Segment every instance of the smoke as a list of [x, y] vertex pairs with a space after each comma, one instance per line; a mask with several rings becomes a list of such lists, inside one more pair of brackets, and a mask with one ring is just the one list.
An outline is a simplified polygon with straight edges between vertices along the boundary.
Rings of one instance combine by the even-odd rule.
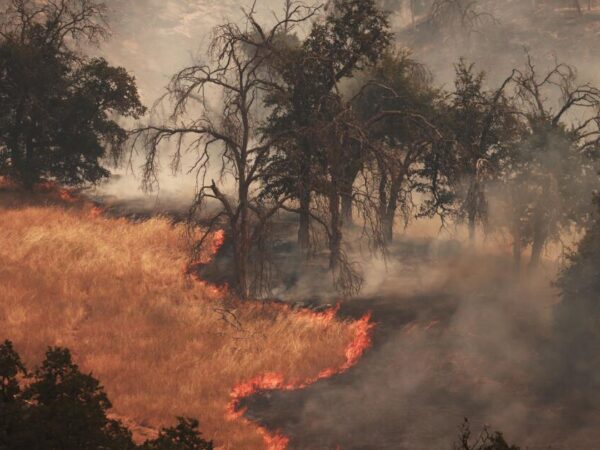
[[600, 417], [593, 409], [584, 410], [570, 395], [579, 387], [564, 378], [557, 384], [557, 374], [568, 375], [554, 336], [555, 306], [560, 299], [552, 284], [558, 265], [547, 261], [543, 269], [520, 278], [515, 276], [511, 260], [500, 249], [479, 251], [446, 246], [449, 241], [412, 242], [412, 258], [406, 253], [410, 240], [399, 246], [387, 266], [371, 264], [366, 273], [368, 282], [363, 297], [343, 302], [342, 315], [357, 317], [371, 309], [376, 327], [373, 347], [359, 364], [349, 372], [295, 393], [270, 393], [251, 400], [249, 416], [292, 437], [292, 448], [317, 450], [335, 448], [352, 449], [449, 449], [457, 435], [458, 425], [468, 416], [475, 429], [489, 424], [505, 433], [509, 440], [531, 450], [591, 448], [600, 436], [598, 429]]
[[416, 58], [428, 65], [439, 84], [450, 84], [454, 78], [453, 65], [462, 57], [476, 63], [479, 68], [486, 71], [490, 84], [496, 85], [508, 76], [512, 70], [523, 65], [525, 51], [535, 55], [540, 69], [552, 66], [556, 59], [577, 67], [582, 80], [598, 85], [600, 81], [597, 62], [600, 56], [600, 50], [595, 43], [600, 26], [598, 10], [587, 11], [580, 17], [572, 7], [572, 2], [543, 2], [516, 0], [479, 0], [475, 2], [454, 2], [472, 6], [476, 19], [467, 23], [452, 23], [452, 17], [447, 17], [447, 22], [433, 23], [427, 20], [428, 9], [423, 7], [414, 27], [408, 18], [407, 8], [408, 2], [398, 1], [388, 1], [388, 8], [399, 12], [392, 16], [397, 19], [393, 22], [399, 43], [412, 49]]

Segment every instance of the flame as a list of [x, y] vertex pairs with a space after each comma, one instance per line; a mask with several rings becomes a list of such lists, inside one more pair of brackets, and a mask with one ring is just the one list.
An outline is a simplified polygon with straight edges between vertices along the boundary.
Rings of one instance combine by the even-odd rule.
[[224, 230], [218, 230], [213, 234], [213, 238], [211, 243], [210, 252], [210, 256], [214, 256], [220, 249], [223, 245], [225, 241], [226, 236]]
[[277, 433], [271, 434], [265, 429], [263, 427], [259, 427], [259, 431], [263, 436], [266, 446], [266, 450], [287, 450], [289, 443], [289, 438], [283, 435]]
[[[354, 338], [345, 350], [345, 361], [341, 366], [324, 369], [316, 377], [300, 382], [287, 382], [282, 374], [274, 373], [268, 373], [260, 375], [248, 381], [242, 383], [234, 387], [230, 394], [231, 398], [226, 410], [226, 419], [231, 420], [239, 420], [245, 414], [246, 408], [239, 407], [242, 400], [258, 392], [271, 390], [290, 391], [304, 388], [322, 379], [328, 378], [346, 371], [356, 364], [370, 346], [372, 341], [370, 336], [375, 325], [371, 320], [371, 312], [352, 324], [354, 331]], [[271, 433], [263, 427], [258, 426], [258, 431], [263, 437], [267, 450], [286, 450], [289, 443], [289, 438], [278, 433]], [[317, 320], [328, 322], [334, 319], [339, 309], [339, 305], [324, 312], [318, 313], [306, 310], [297, 314], [308, 315]], [[283, 308], [289, 308], [289, 305], [282, 305]]]
[[102, 208], [97, 206], [93, 206], [95, 207], [92, 207], [89, 213], [90, 218], [94, 219], [98, 218], [102, 216], [104, 212]]
[[58, 191], [59, 196], [63, 201], [68, 202], [74, 202], [78, 199], [77, 198], [73, 193], [73, 192], [69, 190], [64, 188], [60, 188]]

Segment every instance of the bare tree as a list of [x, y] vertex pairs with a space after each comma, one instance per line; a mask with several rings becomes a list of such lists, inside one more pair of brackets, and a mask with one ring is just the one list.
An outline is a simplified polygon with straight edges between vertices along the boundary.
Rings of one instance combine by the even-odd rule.
[[[266, 162], [272, 146], [279, 136], [264, 137], [259, 133], [260, 125], [257, 112], [264, 91], [274, 86], [265, 68], [270, 53], [264, 49], [273, 48], [272, 42], [285, 30], [290, 31], [297, 24], [308, 20], [316, 14], [317, 8], [288, 4], [284, 18], [279, 20], [268, 30], [257, 22], [254, 9], [247, 12], [245, 28], [231, 22], [216, 28], [209, 49], [210, 64], [200, 64], [187, 67], [175, 75], [169, 85], [164, 99], [171, 101], [172, 113], [167, 124], [145, 126], [135, 132], [135, 144], [142, 144], [146, 151], [146, 158], [144, 184], [149, 189], [156, 183], [157, 160], [161, 143], [173, 140], [175, 147], [172, 162], [173, 170], [179, 171], [184, 153], [194, 154], [193, 164], [187, 170], [196, 174], [198, 180], [196, 197], [189, 218], [202, 211], [208, 200], [220, 205], [219, 211], [208, 219], [203, 234], [194, 247], [195, 252], [199, 251], [207, 236], [217, 228], [224, 227], [233, 246], [235, 275], [235, 290], [240, 297], [245, 298], [264, 289], [265, 278], [261, 272], [265, 237], [269, 222], [287, 200], [286, 196], [271, 202], [265, 202], [261, 195], [260, 170]], [[221, 106], [216, 114], [212, 113], [208, 96], [220, 92]], [[208, 177], [210, 164], [219, 167], [220, 176], [216, 180]], [[231, 180], [235, 189], [228, 192], [224, 186]]]

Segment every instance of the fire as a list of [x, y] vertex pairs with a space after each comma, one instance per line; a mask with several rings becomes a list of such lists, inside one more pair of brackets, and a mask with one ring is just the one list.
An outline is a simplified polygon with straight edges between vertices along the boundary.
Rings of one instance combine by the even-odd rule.
[[95, 207], [92, 207], [89, 214], [90, 218], [95, 219], [101, 217], [103, 214], [103, 209], [97, 206], [93, 206]]
[[213, 256], [218, 252], [223, 245], [225, 241], [225, 231], [223, 230], [218, 230], [213, 234], [213, 238], [211, 244], [210, 251], [210, 255]]
[[280, 434], [271, 434], [264, 428], [260, 427], [259, 431], [263, 436], [266, 446], [266, 450], [287, 450], [289, 443], [289, 438]]
[[[238, 385], [230, 392], [231, 400], [227, 407], [226, 416], [227, 420], [236, 420], [242, 418], [247, 409], [239, 407], [242, 400], [258, 392], [274, 390], [290, 391], [304, 388], [322, 379], [328, 378], [346, 371], [356, 364], [370, 346], [372, 341], [370, 336], [375, 325], [371, 320], [371, 314], [369, 313], [352, 324], [354, 331], [354, 338], [345, 350], [345, 361], [341, 366], [329, 368], [322, 371], [315, 377], [304, 381], [286, 381], [282, 374], [274, 373], [266, 373]], [[263, 437], [267, 450], [286, 450], [290, 439], [278, 433], [272, 434], [262, 426], [258, 428]], [[316, 320], [323, 320], [327, 322], [333, 320], [339, 310], [339, 305], [325, 312], [317, 313], [306, 310], [298, 313], [310, 315]]]
[[63, 201], [68, 202], [73, 202], [77, 200], [77, 197], [69, 190], [64, 188], [60, 188], [58, 192], [59, 196]]

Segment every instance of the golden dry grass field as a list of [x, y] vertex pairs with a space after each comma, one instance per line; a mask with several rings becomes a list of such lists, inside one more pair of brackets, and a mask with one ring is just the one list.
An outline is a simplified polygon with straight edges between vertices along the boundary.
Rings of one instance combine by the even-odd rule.
[[[113, 403], [114, 414], [142, 430], [173, 423], [175, 416], [198, 417], [205, 437], [213, 439], [220, 449], [263, 449], [265, 445], [260, 429], [245, 420], [226, 418], [233, 387], [266, 373], [279, 373], [291, 384], [313, 379], [326, 368], [343, 366], [347, 359], [346, 350], [355, 337], [358, 325], [294, 312], [288, 309], [256, 302], [238, 303], [216, 289], [185, 277], [187, 255], [184, 233], [165, 219], [158, 218], [139, 223], [104, 217], [83, 201], [69, 202], [52, 193], [25, 195], [6, 188], [0, 191], [0, 340], [11, 339], [30, 367], [40, 361], [47, 346], [57, 345], [69, 347], [81, 368], [100, 379]], [[236, 318], [224, 312], [227, 307]]]

